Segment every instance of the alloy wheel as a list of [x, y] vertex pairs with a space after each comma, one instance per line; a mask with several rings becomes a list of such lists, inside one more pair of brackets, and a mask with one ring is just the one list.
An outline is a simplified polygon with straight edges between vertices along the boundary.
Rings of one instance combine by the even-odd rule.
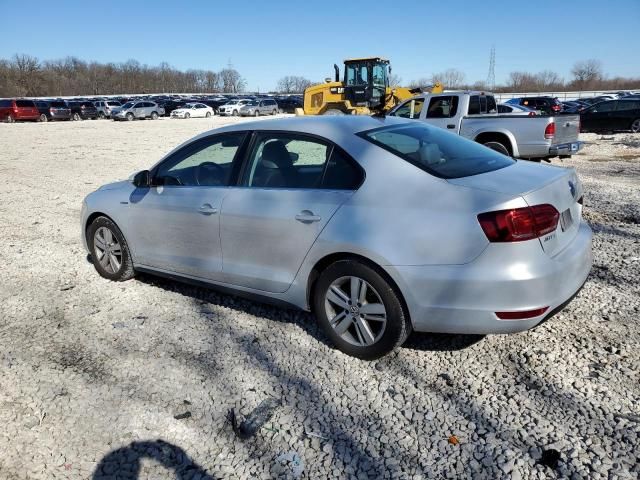
[[104, 269], [109, 273], [116, 273], [121, 269], [123, 255], [121, 246], [114, 234], [108, 227], [99, 227], [94, 234], [94, 249], [97, 260]]
[[336, 333], [344, 340], [351, 344], [358, 346], [369, 346], [374, 344], [383, 336], [387, 322], [387, 315], [385, 307], [380, 296], [373, 286], [361, 278], [353, 276], [346, 276], [339, 278], [332, 282], [325, 295], [325, 312], [331, 326]]

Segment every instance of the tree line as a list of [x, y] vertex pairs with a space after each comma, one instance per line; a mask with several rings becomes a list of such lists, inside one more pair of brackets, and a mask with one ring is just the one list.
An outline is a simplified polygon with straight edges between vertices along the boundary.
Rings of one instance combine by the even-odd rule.
[[[17, 54], [9, 59], [0, 59], [0, 97], [29, 96], [51, 96], [98, 95], [177, 92], [184, 93], [239, 93], [245, 91], [247, 84], [239, 72], [231, 65], [218, 71], [197, 69], [179, 70], [164, 62], [157, 66], [149, 66], [134, 60], [118, 63], [87, 62], [74, 57], [42, 61], [30, 55]], [[640, 88], [640, 78], [607, 77], [600, 61], [591, 59], [575, 63], [571, 71], [572, 78], [565, 80], [555, 72], [546, 70], [536, 73], [517, 71], [511, 72], [503, 85], [491, 86], [483, 81], [468, 83], [464, 73], [453, 68], [411, 81], [407, 86], [425, 88], [439, 82], [447, 89], [465, 89], [492, 90], [496, 92], [517, 92], [595, 90], [627, 90]], [[276, 93], [302, 93], [305, 88], [315, 83], [304, 77], [288, 75], [279, 79]], [[394, 73], [389, 80], [392, 86], [402, 85], [402, 79]]]
[[35, 57], [23, 54], [16, 54], [10, 59], [0, 59], [0, 97], [25, 96], [51, 96], [96, 95], [177, 92], [185, 93], [208, 92], [238, 93], [245, 90], [246, 82], [239, 72], [230, 65], [219, 71], [192, 69], [181, 71], [165, 63], [155, 66], [144, 65], [133, 59], [122, 63], [110, 63], [88, 62], [72, 57], [56, 60], [41, 61]]

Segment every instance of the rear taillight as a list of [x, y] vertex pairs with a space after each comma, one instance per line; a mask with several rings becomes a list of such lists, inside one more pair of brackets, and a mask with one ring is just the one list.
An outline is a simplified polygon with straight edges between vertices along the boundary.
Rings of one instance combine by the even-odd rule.
[[533, 318], [537, 317], [543, 314], [547, 311], [549, 307], [545, 307], [524, 311], [517, 311], [495, 312], [495, 313], [498, 318], [502, 320], [521, 320]]
[[581, 117], [578, 117], [578, 133], [582, 132], [581, 131]]
[[546, 127], [544, 133], [544, 137], [547, 139], [551, 139], [555, 136], [556, 130], [555, 126], [555, 122], [550, 122]]
[[561, 109], [562, 108], [558, 105], [552, 105], [552, 110], [555, 111], [560, 111]]
[[529, 116], [536, 116], [536, 113], [532, 111], [533, 112], [529, 112], [528, 115]]
[[56, 110], [52, 107], [50, 107], [49, 110], [50, 113], [54, 113], [54, 110]]
[[536, 206], [482, 213], [478, 215], [478, 220], [485, 234], [490, 242], [516, 242], [534, 239], [550, 233], [557, 228], [559, 213], [556, 208], [549, 204], [536, 205]]

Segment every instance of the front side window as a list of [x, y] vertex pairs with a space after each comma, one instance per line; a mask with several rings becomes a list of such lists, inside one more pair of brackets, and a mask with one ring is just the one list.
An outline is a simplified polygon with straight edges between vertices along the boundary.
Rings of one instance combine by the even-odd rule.
[[602, 102], [597, 104], [593, 106], [590, 110], [591, 113], [597, 113], [610, 112], [614, 110], [616, 102], [610, 101], [606, 101], [608, 102]]
[[230, 182], [236, 154], [245, 137], [245, 132], [227, 133], [198, 140], [176, 152], [156, 168], [153, 177], [153, 183], [157, 186], [228, 186]]
[[457, 112], [458, 102], [458, 96], [441, 96], [432, 98], [430, 101], [427, 113], [427, 118], [450, 118], [455, 116]]
[[415, 119], [419, 118], [424, 104], [424, 98], [415, 98], [417, 99], [412, 99], [406, 102], [395, 110], [391, 115], [403, 118]]
[[262, 188], [311, 189], [354, 189], [360, 184], [360, 168], [342, 151], [328, 142], [303, 135], [286, 133], [260, 133], [256, 137], [245, 174], [243, 184], [250, 187]]
[[429, 173], [442, 178], [459, 178], [488, 172], [507, 167], [515, 163], [512, 159], [470, 140], [452, 134], [441, 129], [435, 128], [418, 122], [413, 124], [385, 127], [360, 133], [358, 135]]

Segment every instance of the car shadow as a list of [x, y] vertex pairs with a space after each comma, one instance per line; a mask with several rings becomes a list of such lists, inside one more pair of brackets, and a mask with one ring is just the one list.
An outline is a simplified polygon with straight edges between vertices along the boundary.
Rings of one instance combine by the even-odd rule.
[[[335, 348], [316, 321], [314, 315], [305, 311], [262, 303], [228, 293], [223, 293], [212, 288], [197, 286], [146, 273], [136, 273], [136, 280], [146, 284], [183, 295], [202, 302], [206, 302], [217, 306], [224, 307], [277, 322], [296, 324], [308, 334], [321, 343], [331, 348]], [[413, 332], [402, 347], [411, 350], [440, 352], [445, 351], [456, 351], [465, 349], [481, 341], [486, 336], [482, 335], [449, 334]]]

